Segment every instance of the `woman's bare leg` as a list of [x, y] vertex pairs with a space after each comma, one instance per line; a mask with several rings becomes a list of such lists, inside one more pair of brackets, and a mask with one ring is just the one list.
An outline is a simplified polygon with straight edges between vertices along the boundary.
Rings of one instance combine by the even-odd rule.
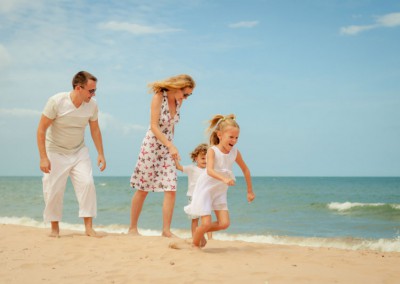
[[131, 208], [131, 222], [128, 233], [132, 235], [140, 235], [138, 231], [138, 220], [142, 210], [143, 204], [147, 196], [148, 192], [140, 190], [137, 190], [134, 195], [132, 199]]
[[176, 192], [174, 191], [165, 191], [164, 193], [163, 210], [162, 208], [163, 218], [163, 223], [162, 236], [167, 237], [174, 237], [176, 236], [172, 234], [170, 230], [172, 219], [175, 204]]

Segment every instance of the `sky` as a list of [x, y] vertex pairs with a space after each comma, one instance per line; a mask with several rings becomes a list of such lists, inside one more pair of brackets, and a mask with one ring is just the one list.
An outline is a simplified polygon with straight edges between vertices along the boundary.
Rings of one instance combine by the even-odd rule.
[[[400, 1], [380, 0], [302, 0], [209, 0], [105, 1], [1, 0], [0, 6], [0, 176], [40, 176], [36, 132], [41, 113], [49, 97], [59, 92], [72, 90], [71, 82], [73, 75], [82, 70], [89, 71], [98, 78], [96, 98], [100, 109], [99, 122], [102, 131], [107, 167], [103, 174], [95, 167], [94, 176], [130, 176], [134, 168], [142, 140], [149, 124], [151, 95], [146, 87], [148, 83], [182, 73], [190, 74], [197, 84], [192, 96], [181, 105], [181, 122], [176, 126], [175, 141], [185, 165], [191, 163], [189, 153], [200, 143], [208, 141], [205, 131], [209, 119], [216, 114], [236, 114], [241, 130], [237, 146], [253, 176], [400, 176]], [[87, 129], [86, 143], [95, 163], [96, 151]], [[237, 166], [234, 173], [242, 175]]]

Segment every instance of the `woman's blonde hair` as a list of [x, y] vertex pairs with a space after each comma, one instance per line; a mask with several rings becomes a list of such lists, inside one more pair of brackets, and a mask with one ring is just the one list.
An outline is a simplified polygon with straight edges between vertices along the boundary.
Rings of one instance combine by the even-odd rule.
[[183, 74], [175, 76], [159, 81], [156, 81], [148, 84], [149, 92], [150, 93], [156, 93], [164, 91], [171, 89], [182, 89], [188, 87], [194, 89], [196, 85], [194, 79], [193, 81], [192, 77], [186, 74]]
[[218, 145], [220, 141], [217, 134], [218, 130], [223, 132], [226, 127], [229, 126], [237, 127], [239, 130], [240, 128], [237, 122], [236, 123], [236, 118], [234, 114], [230, 114], [225, 116], [220, 114], [216, 114], [209, 122], [210, 124], [207, 130], [210, 134], [210, 145]]
[[206, 154], [209, 146], [205, 143], [201, 143], [203, 144], [198, 145], [190, 154], [192, 160], [194, 163], [196, 159], [199, 155], [200, 154]]

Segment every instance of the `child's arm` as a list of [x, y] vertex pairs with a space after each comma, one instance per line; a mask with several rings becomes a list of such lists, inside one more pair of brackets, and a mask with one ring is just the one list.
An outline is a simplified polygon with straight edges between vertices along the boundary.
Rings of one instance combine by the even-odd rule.
[[235, 185], [235, 180], [231, 178], [228, 178], [220, 174], [216, 171], [214, 169], [214, 163], [215, 153], [213, 149], [209, 148], [207, 152], [207, 165], [206, 163], [207, 173], [208, 175], [223, 182], [229, 186], [231, 186]]
[[244, 175], [247, 185], [247, 198], [248, 202], [252, 202], [255, 198], [255, 195], [252, 188], [252, 183], [250, 171], [247, 166], [242, 157], [239, 151], [238, 151], [237, 155], [236, 160], [235, 160], [241, 169]]
[[183, 166], [180, 164], [178, 159], [175, 159], [176, 169], [182, 171], [183, 173]]

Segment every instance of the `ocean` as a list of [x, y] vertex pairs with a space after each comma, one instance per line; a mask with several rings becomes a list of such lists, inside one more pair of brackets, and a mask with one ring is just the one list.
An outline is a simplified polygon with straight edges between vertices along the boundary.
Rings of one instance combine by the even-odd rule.
[[[256, 195], [255, 201], [249, 205], [246, 199], [246, 185], [243, 177], [237, 177], [237, 184], [228, 189], [228, 203], [232, 225], [225, 231], [213, 233], [215, 239], [230, 241], [235, 240], [250, 242], [317, 247], [329, 247], [354, 250], [365, 249], [389, 252], [400, 252], [400, 177], [253, 177], [253, 188]], [[0, 177], [0, 224], [11, 224], [44, 228], [49, 228], [49, 224], [43, 223], [42, 214], [44, 206], [41, 177]], [[126, 233], [129, 226], [130, 205], [133, 192], [129, 185], [129, 177], [95, 177], [98, 206], [98, 215], [94, 222], [94, 229], [110, 233]], [[160, 235], [162, 223], [161, 209], [163, 197], [163, 193], [148, 193], [139, 222], [139, 231], [144, 235]], [[187, 177], [179, 176], [177, 197], [172, 224], [172, 232], [183, 238], [190, 238], [190, 221], [182, 209], [186, 204]], [[72, 186], [69, 180], [64, 198], [63, 221], [60, 225], [62, 229], [83, 230], [82, 220], [77, 217], [78, 207]]]

